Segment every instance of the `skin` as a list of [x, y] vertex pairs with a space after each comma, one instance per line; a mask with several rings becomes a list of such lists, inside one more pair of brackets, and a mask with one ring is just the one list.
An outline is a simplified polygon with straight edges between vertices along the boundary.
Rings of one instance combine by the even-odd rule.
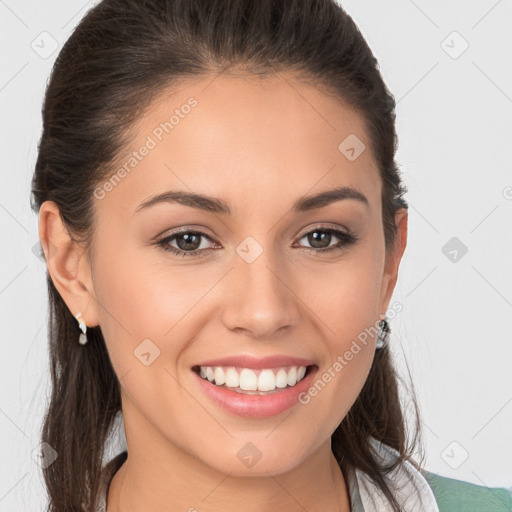
[[[80, 311], [88, 326], [100, 326], [122, 390], [122, 404], [129, 458], [109, 485], [107, 512], [186, 510], [256, 512], [262, 510], [350, 511], [347, 483], [330, 449], [330, 437], [360, 393], [373, 361], [376, 339], [371, 336], [366, 346], [306, 405], [299, 404], [279, 415], [264, 419], [244, 418], [221, 409], [202, 393], [190, 368], [199, 362], [227, 355], [246, 353], [256, 356], [283, 354], [309, 358], [319, 366], [319, 376], [347, 351], [357, 335], [378, 322], [387, 311], [407, 239], [407, 211], [399, 210], [395, 219], [398, 229], [396, 251], [385, 254], [381, 209], [381, 182], [362, 118], [347, 105], [323, 94], [318, 88], [295, 81], [291, 74], [282, 73], [261, 80], [229, 76], [208, 77], [162, 93], [133, 127], [133, 140], [126, 148], [127, 155], [140, 147], [155, 128], [193, 95], [199, 103], [116, 187], [94, 203], [97, 221], [94, 234], [95, 255], [91, 262], [82, 247], [71, 243], [53, 202], [41, 206], [39, 232], [52, 280], [74, 316]], [[232, 216], [210, 213], [177, 203], [162, 203], [135, 214], [136, 207], [150, 196], [169, 190], [184, 190], [223, 198], [236, 213]], [[368, 198], [369, 206], [350, 198], [323, 207], [296, 215], [288, 211], [297, 198], [341, 186], [353, 186]], [[203, 230], [211, 239], [203, 238], [192, 248], [213, 249], [202, 256], [177, 257], [154, 244], [180, 227]], [[305, 236], [320, 225], [348, 230], [359, 237], [355, 243], [329, 252], [313, 252], [314, 240]], [[355, 134], [367, 147], [355, 161], [349, 161], [337, 148], [349, 134]], [[250, 265], [235, 250], [249, 235], [258, 241], [264, 252]], [[160, 355], [147, 367], [132, 352], [147, 337], [160, 349]], [[245, 467], [236, 454], [249, 441], [263, 454], [253, 467]], [[183, 238], [168, 243], [175, 248], [185, 246]], [[327, 245], [335, 246], [340, 241], [334, 234]]]

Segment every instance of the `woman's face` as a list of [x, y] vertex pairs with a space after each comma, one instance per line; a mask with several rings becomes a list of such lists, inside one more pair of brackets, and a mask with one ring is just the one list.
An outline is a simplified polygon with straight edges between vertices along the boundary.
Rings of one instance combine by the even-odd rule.
[[[320, 449], [330, 448], [330, 437], [359, 394], [371, 367], [375, 348], [375, 328], [388, 307], [405, 241], [407, 215], [399, 223], [402, 240], [399, 252], [386, 260], [381, 209], [381, 182], [362, 120], [354, 111], [310, 86], [294, 81], [292, 75], [282, 74], [261, 80], [222, 76], [206, 79], [163, 93], [134, 127], [134, 137], [118, 165], [116, 177], [96, 188], [94, 205], [96, 220], [91, 280], [83, 279], [94, 300], [81, 307], [87, 325], [100, 325], [121, 387], [126, 436], [131, 452], [157, 459], [177, 452], [231, 475], [278, 474], [293, 468]], [[314, 365], [296, 386], [281, 388], [267, 397], [236, 393], [204, 380], [193, 369], [202, 363], [234, 356], [264, 357], [279, 355], [284, 360], [262, 364], [267, 369], [289, 371], [293, 357]], [[171, 191], [208, 196], [208, 201], [171, 200], [140, 206], [155, 196]], [[317, 201], [304, 199], [343, 187], [357, 191], [346, 197]], [[251, 381], [252, 373], [242, 370], [244, 383]], [[251, 368], [253, 360], [233, 365]], [[337, 234], [328, 229], [340, 230], [353, 238]], [[225, 404], [212, 397], [224, 396]]]

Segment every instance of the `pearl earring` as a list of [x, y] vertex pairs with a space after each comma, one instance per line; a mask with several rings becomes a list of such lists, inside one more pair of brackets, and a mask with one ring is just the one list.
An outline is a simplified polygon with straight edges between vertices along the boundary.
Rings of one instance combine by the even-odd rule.
[[86, 334], [87, 327], [82, 317], [82, 319], [79, 318], [83, 315], [80, 313], [78, 313], [75, 318], [76, 318], [79, 323], [79, 326], [82, 331], [82, 332], [79, 337], [79, 344], [84, 345], [88, 342]]
[[378, 338], [376, 344], [376, 349], [379, 350], [388, 345], [391, 330], [386, 318], [380, 321], [379, 326]]

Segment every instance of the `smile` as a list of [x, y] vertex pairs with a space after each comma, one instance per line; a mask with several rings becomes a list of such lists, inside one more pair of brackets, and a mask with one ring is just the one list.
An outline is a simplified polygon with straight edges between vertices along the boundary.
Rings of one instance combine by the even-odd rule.
[[292, 366], [273, 368], [254, 369], [237, 367], [214, 366], [197, 366], [192, 369], [204, 379], [218, 386], [229, 388], [239, 393], [256, 394], [259, 392], [265, 392], [274, 391], [288, 387], [293, 387], [304, 378], [308, 367], [304, 366]]
[[[196, 365], [192, 368], [192, 372], [198, 385], [199, 390], [217, 406], [235, 415], [256, 418], [263, 418], [278, 415], [293, 407], [301, 404], [298, 397], [308, 389], [312, 384], [319, 367], [314, 365], [253, 369], [255, 368]], [[231, 388], [225, 384], [237, 384]], [[260, 386], [267, 391], [259, 390]], [[251, 389], [242, 389], [243, 386]]]

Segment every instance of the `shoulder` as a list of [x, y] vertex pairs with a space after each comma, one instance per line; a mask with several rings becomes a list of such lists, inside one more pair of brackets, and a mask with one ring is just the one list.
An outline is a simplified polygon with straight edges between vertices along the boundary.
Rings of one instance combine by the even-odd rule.
[[512, 488], [488, 487], [446, 477], [424, 470], [420, 471], [433, 491], [440, 512], [512, 512]]

